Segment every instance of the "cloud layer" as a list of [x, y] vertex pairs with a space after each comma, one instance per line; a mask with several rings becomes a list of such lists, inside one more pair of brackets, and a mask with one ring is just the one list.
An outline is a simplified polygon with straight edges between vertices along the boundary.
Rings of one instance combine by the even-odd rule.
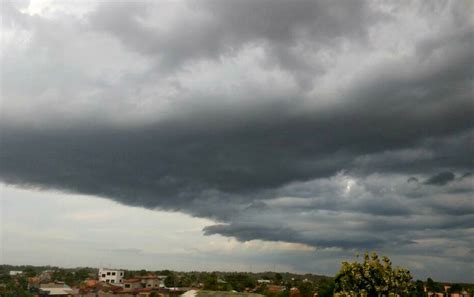
[[472, 245], [474, 221], [473, 176], [474, 99], [472, 90], [474, 41], [473, 5], [470, 1], [396, 3], [356, 1], [217, 1], [162, 3], [143, 1], [78, 5], [54, 3], [47, 6], [5, 2], [2, 27], [5, 37], [2, 53], [2, 100], [0, 178], [7, 184], [101, 196], [129, 205], [179, 211], [221, 222], [203, 229], [205, 234], [219, 234], [243, 241], [258, 239], [302, 244], [320, 249], [380, 249], [396, 257], [431, 256], [453, 264], [474, 260]]

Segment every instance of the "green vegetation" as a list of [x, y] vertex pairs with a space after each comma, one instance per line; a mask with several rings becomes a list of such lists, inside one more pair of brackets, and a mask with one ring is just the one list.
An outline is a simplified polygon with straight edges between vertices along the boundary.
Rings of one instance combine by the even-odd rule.
[[335, 282], [332, 280], [324, 280], [319, 283], [319, 284], [317, 292], [318, 292], [318, 297], [332, 297], [334, 293], [335, 287]]
[[[375, 253], [370, 256], [366, 253], [362, 262], [343, 262], [340, 270], [334, 278], [310, 274], [299, 275], [291, 273], [275, 272], [252, 273], [246, 272], [179, 272], [167, 270], [154, 271], [140, 270], [125, 270], [125, 278], [131, 278], [135, 276], [153, 274], [167, 276], [165, 283], [166, 287], [197, 288], [203, 289], [206, 295], [201, 295], [197, 297], [213, 297], [226, 296], [246, 297], [262, 295], [272, 297], [289, 297], [291, 288], [297, 288], [301, 297], [313, 297], [316, 292], [319, 297], [331, 297], [336, 293], [340, 296], [354, 295], [363, 296], [376, 296], [380, 293], [390, 297], [394, 295], [414, 297], [428, 297], [423, 288], [426, 286], [428, 291], [435, 292], [445, 292], [444, 286], [449, 285], [448, 293], [468, 291], [471, 295], [474, 291], [474, 284], [451, 284], [435, 282], [433, 279], [429, 278], [424, 282], [420, 280], [413, 282], [409, 271], [402, 268], [393, 268], [390, 260], [386, 257], [379, 258]], [[46, 270], [51, 272], [52, 281], [63, 281], [71, 287], [77, 286], [88, 278], [96, 278], [98, 270], [94, 268], [70, 268], [22, 266], [0, 265], [0, 297], [32, 297], [34, 292], [28, 290], [27, 282], [28, 278], [38, 276]], [[11, 270], [23, 271], [22, 275], [12, 276], [8, 275]], [[176, 291], [169, 295], [173, 297], [180, 295], [183, 291]], [[271, 283], [259, 284], [256, 280], [267, 280]], [[237, 295], [232, 291], [240, 292]]]
[[444, 292], [444, 288], [442, 284], [433, 281], [433, 279], [429, 278], [428, 278], [426, 284], [427, 290], [430, 292]]
[[256, 280], [249, 275], [244, 273], [234, 273], [227, 275], [224, 277], [225, 281], [229, 284], [232, 289], [238, 291], [238, 292], [242, 292], [246, 289], [253, 288], [256, 286]]
[[347, 262], [343, 262], [340, 270], [335, 279], [335, 288], [336, 292], [346, 293], [344, 294], [361, 293], [366, 296], [375, 297], [381, 294], [388, 296], [390, 293], [402, 296], [407, 296], [413, 289], [412, 277], [409, 271], [401, 267], [392, 268], [392, 264], [389, 258], [384, 256], [381, 261], [375, 252], [370, 257], [367, 252], [362, 263], [356, 261], [351, 263]]
[[27, 284], [27, 279], [25, 276], [13, 277], [1, 272], [0, 277], [0, 296], [5, 297], [33, 297], [34, 295], [28, 291]]

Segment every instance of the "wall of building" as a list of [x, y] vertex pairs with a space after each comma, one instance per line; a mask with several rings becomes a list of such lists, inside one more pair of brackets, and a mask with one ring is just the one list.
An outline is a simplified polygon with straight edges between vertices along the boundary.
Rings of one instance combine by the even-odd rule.
[[124, 271], [119, 270], [107, 269], [101, 268], [98, 275], [99, 281], [116, 284], [120, 284], [123, 282], [124, 272]]

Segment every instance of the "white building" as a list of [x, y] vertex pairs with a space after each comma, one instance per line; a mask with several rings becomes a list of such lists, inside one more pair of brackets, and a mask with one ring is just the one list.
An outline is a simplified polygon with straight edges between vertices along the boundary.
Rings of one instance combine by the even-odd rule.
[[24, 272], [20, 271], [15, 271], [11, 270], [13, 271], [9, 271], [9, 275], [12, 276], [20, 275]]
[[115, 284], [122, 284], [124, 275], [124, 271], [111, 269], [101, 268], [98, 275], [99, 281]]
[[259, 283], [257, 284], [269, 284], [272, 282], [269, 280], [264, 279], [260, 279], [256, 281]]

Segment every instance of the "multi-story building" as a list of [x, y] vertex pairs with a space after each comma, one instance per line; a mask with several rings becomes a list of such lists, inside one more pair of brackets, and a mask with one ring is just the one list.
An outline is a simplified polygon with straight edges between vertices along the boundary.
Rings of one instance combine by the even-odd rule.
[[99, 269], [99, 276], [98, 274], [99, 281], [115, 284], [122, 284], [124, 275], [124, 271], [111, 269], [110, 269], [103, 268]]

